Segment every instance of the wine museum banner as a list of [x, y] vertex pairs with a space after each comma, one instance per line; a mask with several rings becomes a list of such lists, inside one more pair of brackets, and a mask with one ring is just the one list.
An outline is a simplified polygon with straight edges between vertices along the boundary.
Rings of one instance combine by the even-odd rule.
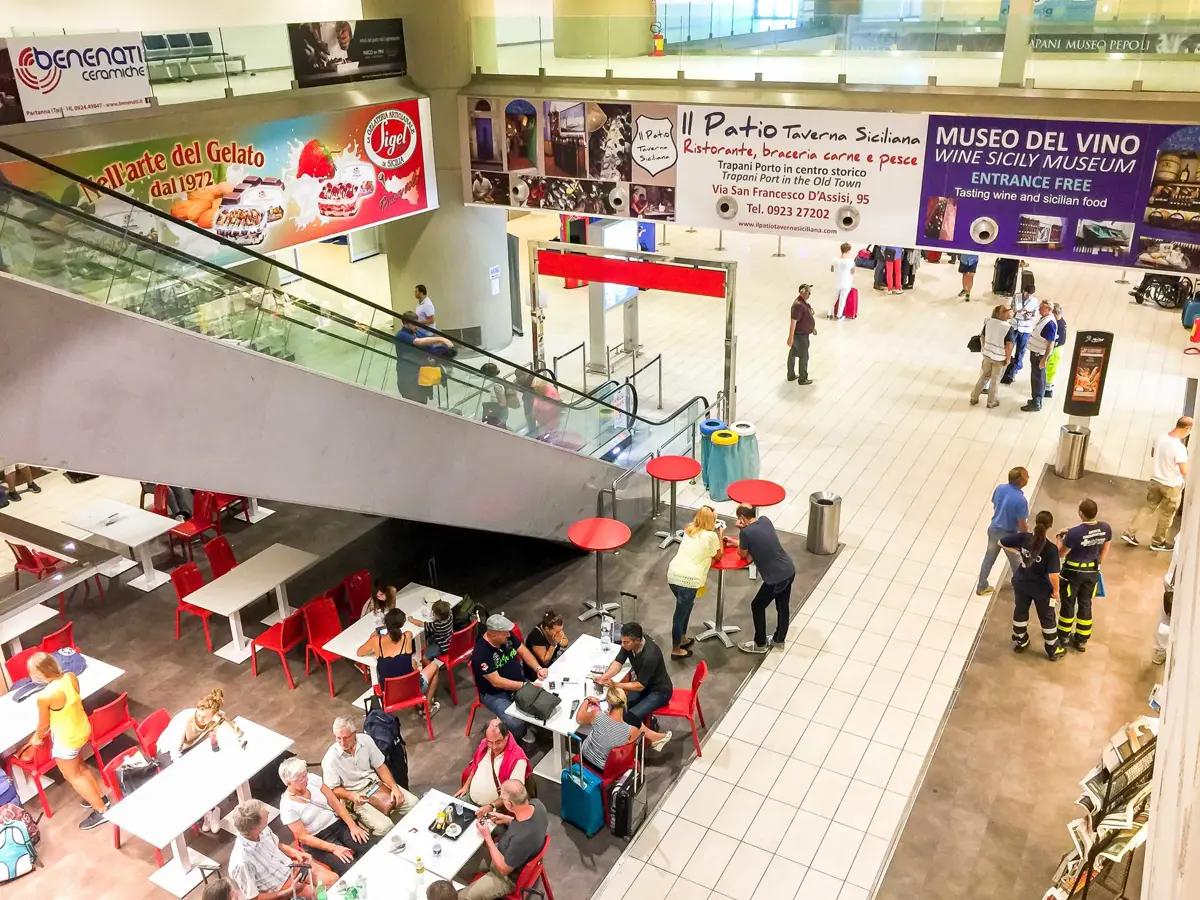
[[[255, 126], [177, 136], [60, 155], [49, 160], [59, 166], [157, 208], [174, 218], [259, 252], [274, 251], [418, 213], [438, 206], [427, 100], [422, 98], [259, 124]], [[175, 227], [150, 214], [130, 213], [131, 207], [101, 193], [78, 189], [76, 183], [27, 162], [11, 162], [0, 169], [9, 181], [134, 230], [163, 243], [220, 264], [240, 261], [237, 251], [200, 238], [188, 228]]]

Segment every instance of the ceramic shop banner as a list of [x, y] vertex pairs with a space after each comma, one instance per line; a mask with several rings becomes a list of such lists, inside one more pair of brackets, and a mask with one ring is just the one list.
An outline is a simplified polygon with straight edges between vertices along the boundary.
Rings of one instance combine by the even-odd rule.
[[[422, 212], [437, 206], [428, 100], [423, 98], [277, 121], [239, 129], [211, 131], [61, 155], [49, 161], [161, 210], [180, 222], [187, 222], [235, 243], [265, 253]], [[147, 213], [130, 212], [129, 206], [98, 192], [80, 191], [76, 183], [28, 163], [14, 162], [0, 168], [11, 182], [136, 231], [155, 240], [222, 265], [241, 260], [237, 251], [199, 237], [189, 229], [173, 226]]]
[[1200, 273], [1200, 127], [1170, 125], [933, 116], [929, 120], [929, 142], [915, 242], [923, 246], [982, 251], [1021, 257], [1039, 257], [1184, 272]]
[[927, 130], [926, 115], [775, 108], [681, 106], [679, 110], [678, 220], [691, 225], [807, 236], [854, 238], [859, 241], [902, 244], [911, 227], [911, 211], [919, 201]]
[[468, 97], [461, 100], [464, 195], [469, 203], [547, 210], [562, 213], [674, 221], [676, 205], [676, 108], [675, 104], [603, 102], [512, 97]]
[[137, 33], [105, 33], [11, 38], [7, 42], [25, 120], [29, 121], [85, 115], [149, 106], [152, 94], [141, 36]]

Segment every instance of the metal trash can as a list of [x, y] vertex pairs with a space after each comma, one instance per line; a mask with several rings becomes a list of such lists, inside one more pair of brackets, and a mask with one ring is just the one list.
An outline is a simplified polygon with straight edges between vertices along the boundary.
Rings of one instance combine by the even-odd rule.
[[1060, 430], [1060, 438], [1055, 465], [1055, 472], [1058, 477], [1069, 480], [1076, 480], [1082, 477], [1090, 436], [1090, 428], [1082, 425], [1066, 424]]
[[821, 555], [831, 555], [836, 552], [839, 545], [841, 497], [833, 492], [819, 491], [809, 495], [809, 517], [806, 544], [807, 550], [811, 553]]

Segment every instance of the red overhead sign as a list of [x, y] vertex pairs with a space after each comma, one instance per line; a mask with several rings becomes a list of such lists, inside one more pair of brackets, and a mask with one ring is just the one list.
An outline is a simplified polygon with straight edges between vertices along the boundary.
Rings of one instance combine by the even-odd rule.
[[726, 297], [726, 270], [651, 261], [612, 258], [554, 250], [539, 250], [537, 258], [538, 274], [542, 275], [577, 279], [720, 298]]

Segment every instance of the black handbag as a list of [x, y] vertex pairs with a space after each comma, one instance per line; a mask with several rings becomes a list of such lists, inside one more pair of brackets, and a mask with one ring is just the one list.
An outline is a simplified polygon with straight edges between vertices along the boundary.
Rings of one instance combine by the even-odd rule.
[[982, 340], [981, 335], [977, 334], [971, 337], [968, 342], [967, 347], [968, 350], [973, 353], [980, 353], [982, 350]]
[[532, 683], [526, 683], [514, 694], [514, 701], [520, 711], [544, 723], [556, 710], [561, 703], [560, 697]]

